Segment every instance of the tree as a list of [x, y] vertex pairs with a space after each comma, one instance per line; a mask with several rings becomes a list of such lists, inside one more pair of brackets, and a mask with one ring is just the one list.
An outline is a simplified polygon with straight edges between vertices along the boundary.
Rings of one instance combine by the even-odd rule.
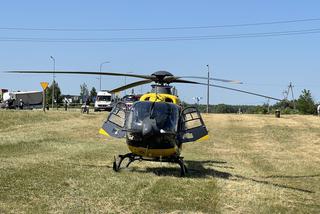
[[272, 106], [271, 107], [271, 111], [274, 112], [276, 110], [281, 110], [282, 114], [297, 114], [298, 112], [298, 111], [295, 107], [296, 102], [297, 104], [297, 100], [289, 100], [285, 99], [278, 102]]
[[316, 106], [313, 98], [311, 94], [310, 90], [308, 90], [304, 89], [299, 97], [299, 99], [297, 101], [297, 109], [298, 109], [300, 113], [305, 114], [315, 114], [316, 112]]
[[97, 94], [97, 92], [95, 88], [96, 87], [92, 87], [91, 91], [90, 92], [90, 101], [93, 102], [95, 101]]
[[223, 104], [219, 104], [215, 106], [214, 107], [214, 111], [212, 112], [219, 113], [231, 113], [232, 111], [231, 107], [227, 105]]
[[[61, 91], [59, 86], [57, 82], [55, 80], [54, 88], [54, 92], [55, 96], [54, 96], [56, 103], [62, 103]], [[53, 84], [51, 84], [46, 90], [46, 99], [48, 104], [51, 104], [52, 102], [52, 98]]]
[[82, 101], [83, 102], [87, 101], [88, 98], [89, 100], [89, 91], [87, 85], [84, 83], [80, 85], [80, 97]]

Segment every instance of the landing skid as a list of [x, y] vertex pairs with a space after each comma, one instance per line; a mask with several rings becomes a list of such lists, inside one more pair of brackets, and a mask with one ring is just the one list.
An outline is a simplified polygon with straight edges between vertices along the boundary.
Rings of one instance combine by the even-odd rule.
[[179, 164], [180, 168], [180, 176], [183, 177], [188, 173], [187, 167], [185, 165], [183, 159], [183, 157], [179, 156], [174, 156], [163, 158], [148, 158], [136, 155], [132, 153], [127, 153], [129, 154], [122, 155], [118, 155], [118, 158], [114, 157], [113, 168], [113, 170], [117, 172], [120, 170], [121, 166], [122, 163], [124, 159], [128, 158], [128, 162], [125, 167], [129, 167], [131, 163], [138, 160], [141, 161], [147, 161], [162, 162], [175, 163]]

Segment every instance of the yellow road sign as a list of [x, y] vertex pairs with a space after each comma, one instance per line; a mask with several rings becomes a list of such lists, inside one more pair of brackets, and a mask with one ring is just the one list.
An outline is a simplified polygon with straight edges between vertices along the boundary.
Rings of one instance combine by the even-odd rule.
[[49, 83], [47, 82], [40, 82], [41, 86], [42, 86], [43, 90], [47, 90], [45, 89], [47, 88]]

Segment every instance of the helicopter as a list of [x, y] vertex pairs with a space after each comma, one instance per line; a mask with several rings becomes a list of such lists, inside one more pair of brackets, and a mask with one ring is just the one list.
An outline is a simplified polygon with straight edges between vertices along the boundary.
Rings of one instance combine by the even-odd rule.
[[[280, 100], [269, 96], [213, 84], [208, 84], [194, 81], [186, 80], [186, 78], [202, 79], [207, 79], [206, 77], [192, 76], [175, 76], [171, 73], [167, 71], [158, 71], [148, 75], [122, 73], [74, 71], [55, 71], [54, 74], [76, 74], [122, 76], [134, 77], [144, 79], [117, 88], [110, 91], [110, 93], [115, 93], [138, 86], [154, 82], [151, 92], [142, 95], [139, 100], [135, 102], [129, 107], [124, 102], [120, 101], [115, 105], [100, 129], [99, 133], [107, 137], [122, 138], [126, 138], [126, 143], [130, 152], [126, 154], [115, 156], [113, 163], [113, 170], [117, 172], [119, 171], [124, 160], [127, 159], [125, 167], [129, 167], [134, 161], [150, 161], [175, 163], [180, 166], [180, 176], [184, 176], [189, 172], [181, 155], [182, 147], [184, 143], [204, 141], [209, 139], [208, 131], [202, 118], [200, 113], [196, 107], [189, 107], [183, 108], [179, 97], [173, 92], [171, 83], [180, 83], [202, 85], [208, 85], [212, 87], [216, 87], [281, 101]], [[39, 74], [48, 73], [54, 73], [51, 71], [7, 71], [10, 73], [35, 73]], [[208, 79], [223, 82], [242, 84], [238, 81], [212, 78]]]

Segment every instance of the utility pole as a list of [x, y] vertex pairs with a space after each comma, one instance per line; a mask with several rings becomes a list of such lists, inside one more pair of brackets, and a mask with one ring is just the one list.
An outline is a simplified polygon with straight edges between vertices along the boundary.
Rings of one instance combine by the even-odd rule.
[[101, 80], [102, 76], [101, 78], [102, 66], [103, 64], [110, 63], [110, 61], [105, 61], [104, 63], [103, 61], [100, 65], [100, 88], [99, 86], [101, 92]]
[[[294, 87], [290, 81], [289, 87], [291, 90], [292, 99], [294, 111], [296, 109], [294, 96], [293, 87]], [[289, 88], [288, 91], [289, 93]]]
[[293, 103], [293, 108], [296, 109], [294, 94], [293, 89], [294, 86], [293, 86], [292, 82], [290, 82], [287, 90], [285, 91], [284, 92], [285, 100], [288, 100], [288, 97], [291, 90], [292, 101]]
[[55, 91], [55, 58], [52, 56], [49, 57], [53, 60], [53, 82], [52, 87], [53, 85], [52, 92], [52, 110], [54, 107]]
[[209, 83], [210, 75], [209, 65], [207, 65], [207, 73], [208, 77], [207, 82], [207, 113], [209, 113], [209, 93], [210, 95], [209, 85], [210, 81]]

